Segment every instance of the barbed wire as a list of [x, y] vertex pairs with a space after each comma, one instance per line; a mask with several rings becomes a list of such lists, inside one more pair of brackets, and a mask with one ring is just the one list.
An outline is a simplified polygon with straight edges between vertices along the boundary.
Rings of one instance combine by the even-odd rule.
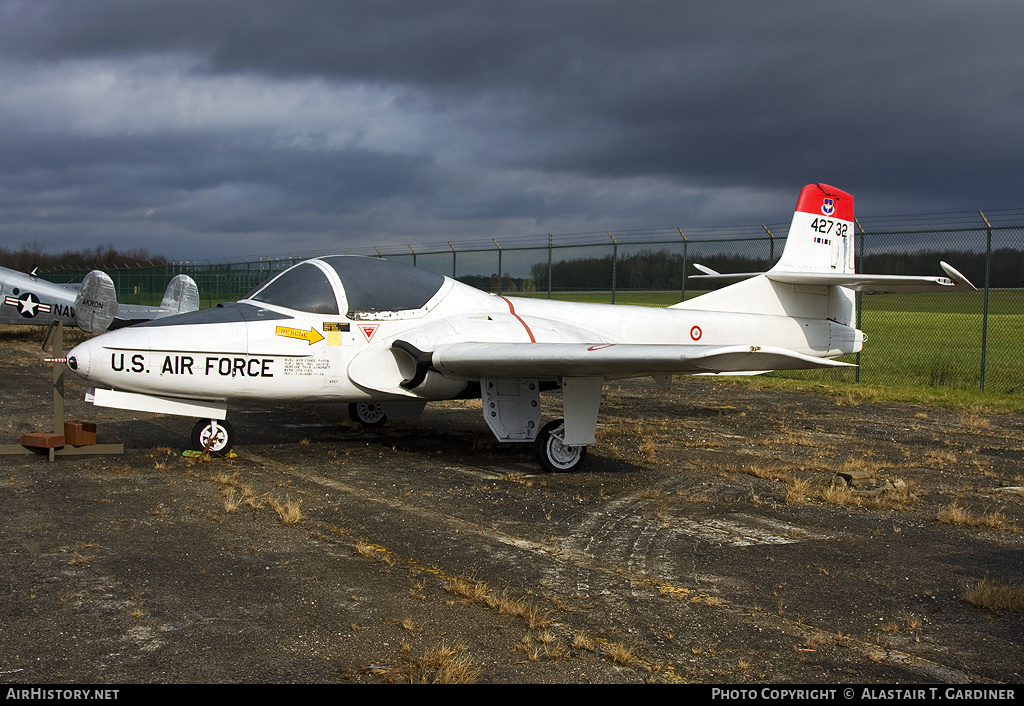
[[[682, 239], [691, 242], [710, 242], [721, 239], [738, 240], [763, 238], [766, 230], [773, 237], [785, 238], [788, 233], [789, 222], [775, 222], [741, 225], [709, 225], [690, 227], [669, 227], [559, 233], [539, 233], [515, 236], [488, 237], [415, 243], [384, 243], [369, 245], [271, 253], [248, 257], [240, 256], [217, 258], [215, 262], [236, 263], [253, 260], [303, 259], [311, 257], [345, 254], [377, 256], [426, 255], [450, 252], [475, 252], [499, 249], [510, 250], [592, 245], [611, 240], [625, 244], [671, 242]], [[1024, 207], [986, 211], [970, 211], [883, 215], [858, 217], [858, 223], [864, 231], [892, 233], [928, 232], [934, 230], [985, 230], [987, 220], [993, 229], [1021, 227], [1024, 223]]]

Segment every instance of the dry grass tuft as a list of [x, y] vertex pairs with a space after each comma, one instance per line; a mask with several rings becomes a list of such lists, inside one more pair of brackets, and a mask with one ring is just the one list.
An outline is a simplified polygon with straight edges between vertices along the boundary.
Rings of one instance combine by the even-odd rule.
[[635, 657], [633, 654], [632, 649], [620, 643], [614, 642], [606, 645], [603, 651], [604, 654], [615, 663], [626, 665], [634, 661]]
[[407, 617], [403, 619], [401, 624], [403, 629], [410, 633], [415, 634], [422, 632], [423, 628], [414, 622], [411, 617]]
[[479, 603], [503, 613], [515, 616], [524, 620], [530, 629], [540, 629], [548, 627], [551, 623], [551, 617], [530, 600], [526, 598], [511, 598], [505, 590], [499, 592], [491, 590], [486, 583], [475, 580], [456, 577], [448, 580], [444, 587], [446, 591], [475, 603]]
[[980, 515], [973, 515], [968, 508], [962, 507], [955, 502], [937, 512], [936, 518], [940, 523], [979, 529], [1008, 530], [1017, 529], [1001, 511], [985, 512]]
[[222, 494], [223, 499], [223, 506], [226, 512], [230, 514], [236, 512], [242, 503], [242, 498], [241, 494], [237, 493], [234, 488], [229, 487], [224, 490]]
[[939, 470], [943, 470], [956, 465], [958, 461], [957, 455], [952, 451], [941, 449], [928, 451], [924, 457], [925, 462], [928, 467]]
[[811, 489], [812, 481], [809, 479], [794, 479], [787, 483], [787, 489], [785, 499], [787, 503], [801, 503], [806, 502], [811, 495]]
[[281, 501], [274, 497], [268, 497], [267, 501], [273, 510], [277, 512], [283, 524], [288, 525], [294, 525], [301, 521], [304, 517], [301, 510], [300, 505], [297, 501], [289, 500]]
[[990, 424], [989, 418], [984, 413], [982, 408], [975, 406], [968, 406], [960, 409], [958, 414], [959, 420], [963, 426], [976, 429], [987, 428]]
[[592, 653], [595, 649], [595, 642], [593, 638], [581, 630], [577, 630], [573, 637], [572, 646], [577, 649], [584, 650]]
[[854, 490], [848, 486], [842, 485], [830, 485], [821, 490], [821, 496], [822, 500], [828, 503], [844, 506], [861, 506], [861, 498], [857, 496]]
[[377, 559], [388, 565], [392, 565], [392, 560], [385, 548], [380, 546], [361, 541], [355, 544], [355, 550], [358, 555], [367, 558], [372, 558]]
[[999, 612], [1006, 611], [1024, 612], [1024, 585], [1003, 583], [983, 579], [967, 587], [963, 596], [964, 601], [976, 606]]
[[427, 651], [418, 659], [410, 662], [408, 668], [397, 672], [393, 681], [415, 684], [472, 684], [479, 680], [482, 670], [477, 666], [466, 652], [467, 648], [461, 645], [452, 647], [443, 644]]
[[564, 659], [570, 656], [569, 651], [556, 635], [549, 630], [544, 629], [534, 637], [528, 634], [523, 637], [518, 646], [513, 649], [525, 652], [529, 661], [534, 662], [544, 659], [551, 660]]
[[469, 600], [473, 602], [486, 602], [489, 591], [487, 584], [473, 579], [469, 579], [458, 577], [453, 577], [444, 586], [445, 590], [452, 594]]
[[788, 469], [781, 468], [775, 465], [767, 466], [756, 462], [742, 468], [743, 472], [749, 475], [766, 480], [785, 482], [789, 481], [792, 477], [792, 472]]

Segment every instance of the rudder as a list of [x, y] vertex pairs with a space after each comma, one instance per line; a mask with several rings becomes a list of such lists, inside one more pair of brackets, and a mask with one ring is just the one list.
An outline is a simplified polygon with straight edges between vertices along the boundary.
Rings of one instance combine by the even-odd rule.
[[169, 282], [161, 302], [160, 308], [172, 311], [176, 313], [184, 313], [199, 310], [199, 295], [197, 285], [191, 277], [180, 273]]
[[801, 191], [794, 213], [785, 248], [779, 262], [771, 269], [775, 272], [854, 273], [854, 200], [852, 195], [829, 185], [817, 183], [806, 185]]
[[76, 325], [82, 330], [88, 333], [98, 333], [107, 329], [112, 322], [118, 311], [118, 306], [114, 284], [108, 275], [98, 270], [93, 270], [86, 275], [81, 284], [73, 307], [75, 315]]

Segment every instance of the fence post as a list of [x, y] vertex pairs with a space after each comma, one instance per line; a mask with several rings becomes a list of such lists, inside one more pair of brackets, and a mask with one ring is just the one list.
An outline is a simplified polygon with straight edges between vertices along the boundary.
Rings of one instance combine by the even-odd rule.
[[770, 244], [769, 269], [774, 263], [774, 236], [772, 232], [768, 229], [766, 225], [762, 224], [762, 228], [765, 230], [769, 237]]
[[497, 249], [498, 255], [498, 276], [497, 293], [500, 297], [502, 289], [502, 253], [501, 246], [497, 243], [496, 239], [492, 238], [492, 241], [495, 245]]
[[682, 277], [681, 278], [681, 295], [680, 302], [685, 301], [687, 274], [687, 240], [681, 229], [681, 228], [676, 227], [683, 241]]
[[612, 261], [611, 284], [611, 303], [615, 305], [616, 295], [616, 285], [617, 275], [616, 271], [617, 265], [617, 242], [612, 234], [609, 231], [608, 234], [612, 241], [613, 245]]
[[[863, 270], [864, 266], [864, 250], [866, 238], [866, 233], [859, 222], [855, 217], [855, 224], [861, 234], [860, 243], [860, 262], [855, 264], [855, 271], [859, 272]], [[857, 291], [855, 295], [856, 315], [856, 328], [861, 331], [861, 323], [863, 299], [863, 291]], [[860, 373], [861, 351], [857, 351], [855, 359], [856, 363], [855, 378], [855, 382], [860, 382]]]
[[548, 261], [547, 284], [547, 298], [551, 300], [552, 294], [552, 235], [548, 234]]
[[449, 240], [448, 244], [452, 251], [452, 279], [456, 279], [457, 264], [456, 261], [456, 250]]
[[984, 392], [986, 365], [987, 341], [987, 331], [989, 300], [991, 267], [991, 247], [992, 229], [991, 225], [983, 213], [979, 209], [979, 213], [986, 224], [987, 230], [984, 292], [981, 358], [980, 383], [980, 390]]

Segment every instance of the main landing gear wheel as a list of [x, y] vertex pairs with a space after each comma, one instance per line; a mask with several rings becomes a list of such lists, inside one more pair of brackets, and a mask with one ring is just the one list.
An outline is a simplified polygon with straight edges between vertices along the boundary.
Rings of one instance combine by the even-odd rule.
[[364, 401], [349, 403], [349, 415], [352, 420], [366, 427], [379, 427], [384, 425], [387, 421], [387, 417], [382, 403], [373, 401]]
[[233, 445], [234, 437], [234, 431], [232, 425], [226, 421], [207, 419], [197, 421], [192, 431], [191, 440], [193, 448], [198, 451], [209, 451], [219, 454], [227, 454]]
[[568, 446], [563, 443], [565, 429], [564, 420], [560, 419], [548, 423], [540, 431], [535, 441], [535, 450], [538, 462], [548, 472], [568, 472], [576, 470], [585, 458], [587, 450], [587, 446]]

